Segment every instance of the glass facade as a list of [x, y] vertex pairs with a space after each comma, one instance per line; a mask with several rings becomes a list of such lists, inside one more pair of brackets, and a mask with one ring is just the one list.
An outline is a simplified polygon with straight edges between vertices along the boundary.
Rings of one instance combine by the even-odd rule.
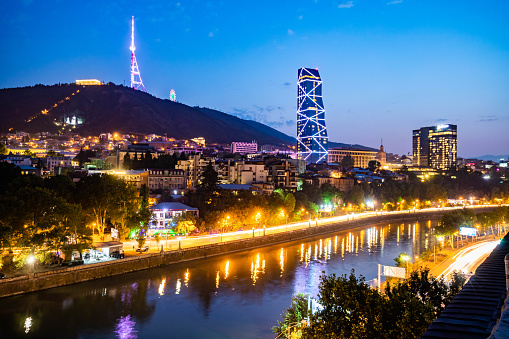
[[297, 109], [297, 152], [298, 158], [308, 162], [319, 163], [327, 160], [328, 150], [327, 152], [328, 139], [325, 121], [325, 112], [322, 97], [322, 81], [317, 69], [303, 68], [298, 70], [298, 86]]
[[442, 170], [447, 170], [456, 166], [457, 154], [457, 125], [437, 125], [439, 126], [428, 127], [424, 127], [418, 130], [413, 130], [413, 166], [424, 166]]

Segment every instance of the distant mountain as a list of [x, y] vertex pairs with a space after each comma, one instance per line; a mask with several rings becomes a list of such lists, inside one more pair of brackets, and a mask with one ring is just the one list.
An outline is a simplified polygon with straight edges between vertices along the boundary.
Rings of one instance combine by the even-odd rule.
[[506, 161], [509, 159], [509, 155], [482, 155], [484, 156], [472, 157], [466, 157], [468, 158], [477, 159], [485, 161], [490, 161], [490, 160], [498, 163], [499, 162], [502, 160]]
[[[292, 146], [296, 145], [296, 139], [256, 121], [246, 120], [215, 110], [187, 105], [157, 98], [149, 94], [123, 86], [110, 83], [102, 86], [82, 86], [74, 84], [52, 85], [54, 86], [37, 85], [29, 87], [6, 89], [0, 90], [0, 133], [22, 131], [33, 133], [40, 132], [49, 132], [74, 131], [86, 136], [109, 132], [125, 133], [157, 134], [180, 139], [189, 139], [197, 137], [204, 137], [208, 143], [230, 143], [234, 141], [249, 142], [255, 140], [259, 145], [268, 144]], [[351, 147], [369, 150], [377, 150], [366, 146], [330, 142], [328, 147]], [[82, 122], [73, 127], [72, 121]]]

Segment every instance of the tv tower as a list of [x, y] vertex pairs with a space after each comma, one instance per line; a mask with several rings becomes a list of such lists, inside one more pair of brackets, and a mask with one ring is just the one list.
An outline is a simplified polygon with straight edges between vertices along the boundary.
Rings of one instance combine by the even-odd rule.
[[143, 84], [138, 66], [135, 55], [134, 50], [135, 52], [134, 37], [134, 16], [132, 16], [132, 25], [131, 44], [130, 49], [132, 53], [131, 58], [131, 85], [130, 87], [135, 89], [137, 90], [141, 90], [145, 92], [147, 92]]

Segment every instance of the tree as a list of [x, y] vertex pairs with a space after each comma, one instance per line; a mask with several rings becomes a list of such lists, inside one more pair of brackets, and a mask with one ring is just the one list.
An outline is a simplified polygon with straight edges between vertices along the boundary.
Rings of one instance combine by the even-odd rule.
[[201, 177], [200, 176], [201, 182], [201, 187], [209, 189], [216, 189], [217, 187], [218, 177], [218, 173], [215, 171], [211, 161], [209, 161]]
[[123, 160], [123, 168], [127, 170], [132, 169], [132, 164], [129, 152], [128, 152], [124, 155]]
[[120, 240], [124, 240], [132, 229], [138, 229], [141, 221], [139, 217], [139, 212], [141, 201], [136, 188], [132, 185], [127, 184], [124, 182], [119, 182], [116, 193], [113, 197], [111, 215], [112, 222], [118, 227]]
[[24, 151], [23, 154], [24, 155], [32, 157], [30, 158], [34, 158], [36, 157], [35, 153], [34, 153], [28, 149]]
[[314, 338], [379, 338], [383, 328], [383, 324], [381, 314], [384, 314], [384, 297], [376, 290], [367, 285], [363, 277], [357, 278], [353, 270], [348, 278], [346, 275], [338, 276], [334, 274], [328, 276], [322, 275], [320, 279], [318, 302], [323, 308], [312, 316], [310, 326], [304, 330], [305, 335]]
[[295, 208], [296, 200], [293, 194], [291, 193], [287, 193], [284, 199], [284, 204], [286, 212], [289, 215], [293, 212]]
[[355, 162], [351, 155], [349, 154], [348, 154], [342, 158], [341, 162], [341, 166], [344, 168], [354, 167], [355, 163]]
[[456, 210], [444, 213], [441, 217], [439, 225], [435, 229], [436, 234], [440, 236], [448, 236], [452, 248], [454, 248], [452, 235], [457, 232], [461, 226], [472, 226], [476, 219], [475, 213], [469, 209], [462, 210]]
[[426, 191], [426, 198], [433, 202], [443, 201], [447, 201], [447, 191], [444, 187], [437, 184], [431, 184]]
[[[463, 285], [464, 281], [458, 274], [450, 287], [442, 280], [437, 280], [429, 275], [429, 269], [424, 269], [412, 272], [408, 279], [386, 286], [386, 293], [382, 294], [375, 289], [371, 289], [365, 282], [364, 277], [357, 278], [352, 270], [350, 276], [322, 275], [320, 279], [318, 302], [323, 308], [311, 316], [309, 327], [301, 327], [302, 337], [309, 338], [395, 338], [400, 339], [419, 338]], [[283, 315], [284, 320], [272, 329], [284, 333], [284, 326], [292, 320], [299, 320], [298, 316], [306, 313], [303, 305], [296, 304], [292, 299], [292, 305]]]
[[5, 144], [4, 143], [0, 143], [0, 155], [3, 155], [8, 154], [8, 150]]
[[380, 162], [375, 160], [370, 160], [368, 164], [368, 168], [371, 172], [375, 172], [381, 166]]
[[293, 296], [292, 295], [291, 306], [286, 309], [282, 315], [283, 321], [277, 321], [277, 326], [274, 326], [271, 328], [274, 334], [279, 338], [288, 338], [287, 334], [288, 334], [290, 328], [295, 327], [296, 331], [300, 331], [299, 327], [298, 325], [309, 316], [308, 309], [308, 301], [305, 295], [299, 293]]
[[47, 150], [46, 157], [63, 157], [63, 154], [57, 152], [53, 150], [49, 150], [48, 152]]
[[354, 204], [359, 206], [364, 203], [365, 203], [365, 200], [364, 191], [360, 185], [355, 185], [350, 191], [348, 194], [348, 201]]
[[122, 188], [126, 185], [124, 181], [110, 175], [103, 175], [95, 174], [81, 179], [76, 186], [76, 198], [82, 206], [84, 211], [95, 226], [98, 231], [100, 237], [103, 238], [108, 219], [114, 217], [119, 210], [119, 201], [121, 201], [123, 192]]

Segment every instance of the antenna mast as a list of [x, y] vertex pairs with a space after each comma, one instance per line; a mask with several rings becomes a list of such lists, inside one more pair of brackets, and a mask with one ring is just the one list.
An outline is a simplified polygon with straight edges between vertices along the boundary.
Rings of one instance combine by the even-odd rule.
[[132, 24], [131, 43], [130, 47], [131, 53], [131, 85], [130, 87], [135, 89], [137, 90], [141, 90], [145, 92], [147, 92], [143, 84], [138, 66], [135, 55], [134, 50], [135, 52], [134, 37], [134, 16], [132, 16]]

